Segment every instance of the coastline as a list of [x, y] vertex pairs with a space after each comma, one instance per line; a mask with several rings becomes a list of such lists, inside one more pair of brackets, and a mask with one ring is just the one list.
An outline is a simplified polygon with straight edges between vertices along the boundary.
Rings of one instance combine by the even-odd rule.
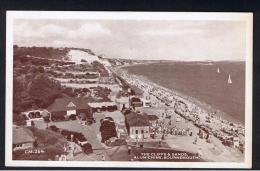
[[231, 122], [245, 126], [245, 123], [222, 111], [221, 110], [211, 106], [212, 105], [205, 103], [207, 102], [202, 101], [197, 98], [193, 97], [169, 88], [167, 88], [154, 82], [145, 76], [141, 75], [142, 74], [138, 75], [130, 73], [129, 73], [127, 67], [137, 66], [144, 65], [148, 65], [153, 64], [162, 63], [164, 62], [151, 62], [147, 63], [144, 63], [134, 64], [123, 66], [115, 67], [118, 69], [122, 69], [128, 73], [128, 74], [138, 77], [146, 82], [148, 82], [155, 87], [162, 89], [172, 94], [182, 100], [187, 101], [196, 105], [201, 108], [210, 113], [214, 113], [216, 111], [215, 115], [216, 117], [220, 117], [220, 119], [224, 119], [230, 122]]

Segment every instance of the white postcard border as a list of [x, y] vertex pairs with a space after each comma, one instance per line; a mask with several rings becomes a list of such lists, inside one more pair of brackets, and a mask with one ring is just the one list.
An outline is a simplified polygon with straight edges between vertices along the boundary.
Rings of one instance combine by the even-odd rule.
[[[214, 13], [186, 12], [97, 12], [55, 11], [7, 11], [6, 38], [6, 112], [5, 129], [6, 127], [5, 138], [5, 166], [24, 166], [31, 167], [35, 166], [42, 167], [119, 167], [142, 168], [252, 168], [252, 67], [253, 67], [252, 63], [253, 23], [253, 13]], [[104, 161], [18, 161], [12, 160], [12, 110], [13, 104], [12, 100], [13, 94], [13, 36], [13, 23], [14, 19], [23, 19], [82, 19], [95, 20], [99, 19], [108, 20], [155, 20], [228, 20], [242, 20], [247, 22], [246, 47], [246, 84], [245, 123], [245, 159], [244, 163], [228, 162], [126, 162]]]

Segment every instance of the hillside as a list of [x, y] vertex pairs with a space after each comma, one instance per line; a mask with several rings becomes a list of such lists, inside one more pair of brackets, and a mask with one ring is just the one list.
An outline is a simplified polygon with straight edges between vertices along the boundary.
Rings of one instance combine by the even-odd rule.
[[91, 64], [95, 61], [96, 61], [102, 64], [106, 67], [115, 66], [134, 64], [149, 62], [151, 61], [135, 60], [126, 59], [114, 58], [107, 58], [103, 55], [96, 55], [93, 51], [89, 49], [79, 48], [72, 48], [68, 47], [64, 48], [44, 47], [20, 47], [16, 45], [14, 45], [14, 61], [26, 62], [28, 58], [32, 59], [33, 58], [35, 63], [39, 63], [42, 65], [49, 65], [51, 60], [52, 63], [53, 61], [60, 62], [72, 62], [76, 64]]
[[19, 47], [15, 45], [14, 48], [14, 60], [17, 61], [21, 60], [19, 61], [27, 60], [24, 58], [30, 58], [46, 60], [52, 60], [68, 62], [73, 62], [76, 64], [82, 64], [86, 63], [90, 64], [94, 62], [95, 61], [97, 61], [105, 66], [111, 66], [110, 62], [102, 57], [97, 55], [89, 49], [75, 48], [63, 48], [43, 47]]

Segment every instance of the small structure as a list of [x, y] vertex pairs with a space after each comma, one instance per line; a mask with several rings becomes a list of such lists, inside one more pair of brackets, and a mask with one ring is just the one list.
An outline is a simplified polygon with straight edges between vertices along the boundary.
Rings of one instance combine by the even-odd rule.
[[116, 129], [118, 138], [124, 138], [124, 140], [127, 136], [128, 135], [127, 132], [126, 126], [123, 124], [117, 124]]
[[129, 97], [125, 97], [121, 96], [120, 98], [116, 98], [115, 100], [118, 110], [121, 110], [125, 108], [129, 108]]
[[39, 110], [31, 110], [29, 111], [23, 112], [20, 114], [27, 116], [25, 117], [29, 120], [43, 120], [43, 113], [47, 111], [43, 110], [45, 111]]
[[157, 115], [148, 115], [146, 114], [147, 117], [149, 122], [150, 123], [152, 127], [156, 127], [157, 126], [158, 120], [159, 119]]
[[42, 123], [44, 122], [44, 118], [42, 118], [48, 115], [48, 111], [44, 110], [29, 110], [31, 111], [22, 112], [21, 115], [24, 115], [26, 118], [26, 126], [32, 126], [33, 121], [34, 123], [38, 122], [36, 123]]
[[130, 137], [130, 138], [135, 139], [144, 139], [149, 137], [150, 136], [149, 131], [149, 129], [151, 125], [146, 115], [139, 114], [131, 111], [130, 113], [125, 116], [125, 121], [127, 130]]
[[28, 129], [24, 127], [14, 127], [13, 130], [13, 151], [20, 150], [29, 149], [34, 147], [34, 146], [35, 138], [34, 140], [32, 132]]
[[141, 99], [137, 97], [131, 97], [130, 101], [130, 105], [135, 108], [138, 107], [143, 107], [143, 103]]
[[88, 103], [93, 101], [93, 99], [91, 98], [79, 97], [81, 98], [60, 98], [55, 100], [54, 103], [49, 106], [47, 110], [49, 111], [51, 115], [51, 119], [58, 120], [62, 120], [66, 117], [68, 117], [72, 115], [78, 115], [85, 114], [87, 118], [91, 119], [93, 118], [93, 114], [91, 108], [88, 104]]
[[152, 105], [151, 106], [151, 101], [148, 99], [142, 99], [143, 107], [151, 107]]

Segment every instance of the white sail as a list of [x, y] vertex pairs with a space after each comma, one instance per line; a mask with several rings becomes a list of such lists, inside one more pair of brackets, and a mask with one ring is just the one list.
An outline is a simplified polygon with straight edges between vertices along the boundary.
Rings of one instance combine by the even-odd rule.
[[217, 73], [220, 73], [220, 70], [218, 66]]
[[230, 74], [229, 73], [228, 84], [232, 84], [232, 82]]

